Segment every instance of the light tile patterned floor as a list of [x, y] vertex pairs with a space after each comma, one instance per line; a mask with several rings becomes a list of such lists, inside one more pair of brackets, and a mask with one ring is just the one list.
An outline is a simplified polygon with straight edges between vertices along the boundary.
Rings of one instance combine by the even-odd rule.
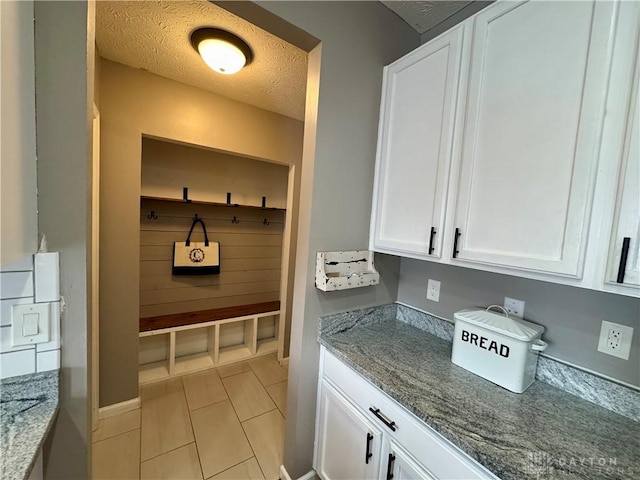
[[275, 480], [279, 478], [279, 467], [282, 463], [288, 368], [280, 366], [275, 354], [143, 386], [140, 391], [141, 409], [102, 420], [93, 435], [93, 454], [92, 479], [173, 479], [223, 480], [242, 479]]

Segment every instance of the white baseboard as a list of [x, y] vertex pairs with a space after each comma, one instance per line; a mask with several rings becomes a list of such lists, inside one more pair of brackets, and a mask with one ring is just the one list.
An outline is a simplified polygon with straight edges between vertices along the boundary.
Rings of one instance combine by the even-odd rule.
[[280, 480], [292, 480], [285, 467], [283, 466], [285, 465], [281, 465], [280, 468]]
[[312, 468], [312, 470], [308, 472], [304, 475], [297, 480], [311, 480], [315, 478], [316, 478], [316, 473]]
[[[292, 479], [283, 464], [280, 467], [280, 479], [283, 480], [292, 480]], [[308, 472], [304, 475], [297, 480], [311, 480], [315, 478], [316, 477], [316, 473], [312, 468], [312, 470]]]
[[289, 357], [286, 357], [279, 361], [280, 365], [283, 367], [288, 366], [289, 364]]
[[136, 397], [136, 398], [115, 404], [114, 404], [99, 408], [98, 415], [99, 419], [103, 419], [138, 409], [140, 408], [141, 402], [140, 397]]

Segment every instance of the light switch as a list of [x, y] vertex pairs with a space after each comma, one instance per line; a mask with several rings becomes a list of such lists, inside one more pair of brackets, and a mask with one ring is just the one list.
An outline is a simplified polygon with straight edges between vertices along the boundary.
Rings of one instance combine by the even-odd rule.
[[18, 304], [12, 306], [12, 346], [27, 345], [34, 345], [38, 343], [48, 342], [50, 335], [50, 303], [38, 303], [34, 304]]
[[31, 313], [23, 315], [23, 320], [22, 333], [24, 337], [36, 335], [38, 334], [38, 330], [39, 317], [40, 317], [39, 313]]

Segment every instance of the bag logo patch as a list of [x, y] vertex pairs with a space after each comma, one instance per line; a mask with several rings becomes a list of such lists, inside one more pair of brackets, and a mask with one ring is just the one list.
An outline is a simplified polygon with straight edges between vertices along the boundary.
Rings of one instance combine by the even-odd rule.
[[205, 255], [204, 251], [200, 248], [195, 248], [189, 251], [189, 259], [194, 263], [200, 263], [204, 261]]

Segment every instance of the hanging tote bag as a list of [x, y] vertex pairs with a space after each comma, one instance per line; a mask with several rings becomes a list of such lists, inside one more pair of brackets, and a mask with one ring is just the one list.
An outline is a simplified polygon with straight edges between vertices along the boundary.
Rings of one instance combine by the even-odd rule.
[[[173, 266], [172, 273], [175, 275], [197, 275], [220, 274], [220, 267], [219, 242], [210, 242], [208, 238], [205, 225], [202, 219], [196, 218], [193, 222], [191, 228], [187, 237], [186, 242], [174, 242], [173, 255]], [[197, 223], [201, 224], [203, 229], [205, 242], [191, 242], [190, 237]]]

